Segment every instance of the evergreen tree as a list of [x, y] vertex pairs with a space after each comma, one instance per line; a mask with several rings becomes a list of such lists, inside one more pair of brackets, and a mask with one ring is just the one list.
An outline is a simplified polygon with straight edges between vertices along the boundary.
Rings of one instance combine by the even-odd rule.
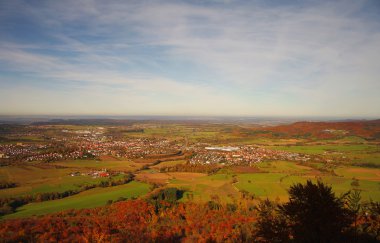
[[345, 229], [349, 227], [353, 220], [352, 219], [350, 210], [344, 207], [344, 201], [340, 198], [336, 197], [331, 187], [325, 185], [321, 182], [314, 184], [309, 180], [305, 185], [301, 184], [292, 185], [289, 191], [289, 202], [279, 206], [280, 213], [287, 219], [291, 234], [295, 242], [344, 242], [345, 235], [344, 234]]

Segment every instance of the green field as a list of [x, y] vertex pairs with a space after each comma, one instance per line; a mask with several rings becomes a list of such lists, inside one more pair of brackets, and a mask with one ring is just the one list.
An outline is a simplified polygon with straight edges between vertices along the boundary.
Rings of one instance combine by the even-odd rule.
[[[307, 166], [285, 161], [262, 162], [258, 166], [263, 173], [234, 173], [224, 170], [217, 174], [193, 178], [182, 178], [180, 173], [176, 174], [175, 179], [171, 179], [169, 185], [187, 190], [184, 200], [188, 199], [186, 194], [194, 194], [193, 200], [205, 201], [210, 200], [212, 195], [217, 195], [221, 200], [226, 202], [231, 201], [231, 196], [239, 197], [238, 191], [246, 191], [261, 198], [278, 199], [282, 201], [286, 201], [288, 197], [287, 189], [295, 183], [304, 183], [308, 180], [316, 181], [320, 180], [327, 184], [332, 186], [337, 195], [343, 194], [350, 190], [356, 189], [361, 191], [363, 201], [370, 201], [368, 200], [380, 201], [380, 169], [366, 168], [347, 166], [338, 167], [335, 172], [336, 176], [329, 173], [324, 173], [314, 168]], [[357, 187], [351, 185], [353, 176], [360, 181]], [[232, 183], [234, 175], [237, 179], [237, 183]]]
[[78, 168], [78, 169], [82, 168], [101, 169], [105, 169], [123, 171], [133, 171], [138, 169], [142, 167], [144, 164], [140, 163], [136, 163], [132, 161], [128, 160], [110, 160], [112, 161], [106, 160], [107, 161], [99, 160], [69, 160], [67, 161], [62, 161], [54, 162], [54, 165], [58, 165], [71, 168]]
[[[304, 183], [308, 180], [317, 181], [317, 177], [299, 176], [289, 175], [278, 173], [271, 173], [267, 174], [263, 173], [264, 174], [243, 174], [239, 175], [239, 181], [235, 186], [240, 190], [244, 190], [263, 198], [286, 200], [288, 196], [287, 191], [292, 184], [297, 183]], [[360, 186], [356, 188], [351, 185], [352, 180], [347, 178], [342, 177], [324, 176], [321, 180], [325, 183], [331, 186], [336, 194], [340, 195], [350, 190], [357, 189], [361, 191], [362, 200], [367, 201], [371, 200], [378, 201], [380, 200], [380, 186], [379, 181], [370, 181], [366, 180], [360, 181]]]
[[259, 163], [256, 166], [264, 172], [268, 172], [287, 173], [289, 174], [294, 173], [303, 173], [310, 172], [315, 169], [311, 167], [304, 165], [297, 164], [292, 162], [282, 161], [273, 161], [269, 162], [265, 162]]
[[70, 209], [91, 208], [105, 205], [108, 200], [116, 200], [121, 197], [127, 198], [138, 197], [145, 194], [149, 191], [149, 185], [144, 183], [138, 182], [132, 182], [127, 184], [108, 188], [97, 188], [86, 191], [73, 196], [57, 200], [48, 201], [36, 203], [31, 203], [23, 206], [18, 209], [16, 213], [4, 216], [3, 219], [11, 218], [26, 217], [34, 215], [41, 215], [49, 213], [57, 212]]
[[356, 154], [372, 152], [380, 152], [378, 146], [374, 145], [360, 144], [354, 144], [347, 145], [343, 144], [329, 145], [306, 145], [278, 146], [271, 146], [270, 148], [272, 149], [291, 152], [310, 154], [322, 154], [325, 152], [334, 152], [343, 153]]
[[203, 202], [211, 200], [212, 196], [217, 196], [223, 202], [228, 202], [232, 201], [232, 197], [237, 198], [239, 195], [238, 190], [231, 184], [232, 180], [232, 174], [216, 174], [208, 176], [205, 173], [201, 176], [191, 177], [189, 173], [170, 173], [170, 175], [175, 175], [175, 179], [170, 179], [168, 186], [177, 187], [177, 188], [186, 190], [185, 194], [182, 200], [188, 200], [187, 194], [192, 194], [193, 196], [192, 200], [197, 201], [203, 201]]
[[[335, 169], [336, 176], [326, 173], [325, 174], [313, 168], [304, 165], [300, 165], [290, 162], [279, 161], [277, 162], [268, 162], [259, 164], [260, 169], [270, 173], [241, 174], [238, 176], [239, 182], [235, 185], [241, 190], [245, 190], [258, 196], [263, 197], [286, 199], [287, 197], [287, 190], [293, 183], [303, 183], [307, 180], [315, 181], [320, 180], [327, 184], [332, 186], [334, 190], [338, 195], [354, 189], [360, 190], [362, 193], [362, 199], [368, 201], [371, 199], [376, 201], [380, 201], [380, 169], [356, 167], [352, 166], [341, 166]], [[351, 185], [353, 177], [359, 180], [359, 186], [355, 187]]]
[[101, 179], [94, 179], [88, 176], [83, 176], [73, 177], [69, 174], [73, 171], [69, 169], [46, 168], [33, 166], [8, 166], [4, 167], [0, 167], [0, 175], [7, 181], [12, 181], [20, 183], [18, 187], [0, 190], [0, 198], [3, 197], [18, 196], [40, 192], [60, 192], [68, 190], [73, 190], [79, 188], [79, 185], [99, 183]]
[[150, 168], [155, 169], [159, 169], [165, 167], [171, 167], [179, 164], [183, 164], [187, 162], [184, 160], [175, 160], [173, 161], [165, 161], [158, 164], [150, 167]]
[[286, 190], [287, 190], [289, 184], [292, 184], [292, 182], [300, 182], [302, 178], [298, 177], [293, 177], [293, 180], [288, 180], [287, 183], [282, 182], [282, 178], [284, 178], [288, 175], [281, 173], [257, 173], [255, 174], [240, 174], [238, 177], [238, 183], [236, 183], [236, 187], [240, 190], [244, 190], [249, 192], [259, 197], [266, 198], [274, 199], [278, 197], [283, 200], [285, 200], [287, 196]]
[[[109, 180], [106, 178], [93, 178], [87, 175], [83, 176], [71, 176], [70, 173], [77, 171], [86, 173], [92, 170], [99, 170], [103, 168], [110, 168], [122, 170], [128, 166], [132, 166], [133, 169], [142, 167], [141, 165], [135, 166], [133, 162], [117, 161], [106, 162], [86, 161], [77, 160], [79, 161], [58, 162], [54, 165], [64, 165], [69, 168], [57, 168], [50, 166], [34, 166], [30, 165], [26, 166], [10, 166], [0, 167], [0, 180], [18, 182], [18, 186], [14, 188], [4, 189], [0, 190], [0, 198], [8, 197], [21, 196], [31, 194], [49, 192], [61, 192], [78, 189], [85, 185], [99, 184], [102, 181]], [[118, 176], [116, 176], [110, 179], [118, 179]], [[123, 164], [118, 167], [114, 167], [120, 164]], [[125, 169], [126, 172], [131, 170]], [[124, 165], [126, 163], [129, 165]]]

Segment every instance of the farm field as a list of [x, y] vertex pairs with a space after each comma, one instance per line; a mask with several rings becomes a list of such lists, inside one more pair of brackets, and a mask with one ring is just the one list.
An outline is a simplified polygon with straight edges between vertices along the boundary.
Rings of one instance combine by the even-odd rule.
[[233, 186], [232, 181], [232, 175], [228, 174], [217, 174], [209, 176], [201, 177], [193, 180], [188, 180], [178, 177], [174, 180], [170, 180], [169, 186], [172, 186], [187, 190], [183, 199], [185, 201], [190, 199], [196, 201], [206, 202], [215, 198], [222, 203], [229, 203], [240, 197], [239, 193], [237, 189]]
[[122, 197], [125, 198], [135, 198], [145, 194], [149, 191], [149, 185], [144, 183], [138, 182], [132, 182], [127, 184], [113, 187], [109, 188], [97, 188], [86, 191], [73, 196], [61, 199], [49, 201], [35, 203], [31, 203], [23, 206], [18, 209], [16, 213], [5, 216], [4, 219], [11, 218], [26, 217], [34, 215], [41, 215], [71, 209], [91, 208], [106, 205], [107, 201], [112, 200], [116, 200]]
[[[363, 201], [380, 201], [380, 169], [346, 166], [340, 166], [335, 169], [336, 176], [324, 173], [313, 167], [286, 161], [272, 161], [258, 164], [257, 168], [258, 172], [244, 172], [244, 168], [239, 170], [224, 169], [213, 175], [209, 175], [202, 173], [176, 172], [158, 173], [159, 165], [136, 174], [136, 179], [142, 182], [134, 182], [124, 185], [107, 188], [97, 188], [82, 192], [76, 195], [61, 199], [27, 204], [19, 208], [15, 213], [4, 217], [13, 218], [44, 214], [74, 208], [86, 208], [104, 205], [109, 200], [115, 200], [121, 197], [130, 198], [144, 195], [149, 192], [149, 183], [158, 183], [168, 187], [174, 187], [186, 191], [181, 201], [194, 201], [205, 202], [216, 199], [223, 203], [230, 203], [240, 198], [240, 193], [245, 191], [262, 199], [268, 198], [274, 200], [287, 201], [287, 189], [295, 183], [303, 183], [307, 180], [315, 181], [320, 180], [333, 187], [335, 193], [339, 195], [354, 189], [361, 191]], [[2, 197], [12, 195], [24, 195], [30, 193], [57, 191], [71, 189], [75, 189], [75, 185], [82, 183], [89, 183], [89, 178], [65, 176], [66, 171], [61, 169], [52, 169], [45, 171], [50, 177], [39, 177], [32, 173], [27, 177], [30, 183], [19, 187], [0, 190]], [[15, 167], [11, 173], [5, 174], [2, 167], [3, 177], [10, 176], [17, 180], [17, 174], [23, 174], [25, 169]], [[183, 163], [183, 161], [166, 161], [163, 165], [168, 166]], [[41, 168], [32, 167], [26, 169], [37, 174], [41, 174]], [[358, 180], [359, 186], [352, 186], [353, 178]], [[62, 176], [61, 181], [57, 179], [60, 174]], [[56, 184], [45, 183], [50, 180]], [[100, 180], [90, 178], [94, 182]]]
[[130, 160], [70, 160], [66, 161], [62, 161], [54, 162], [54, 166], [55, 165], [72, 168], [83, 169], [103, 169], [105, 168], [110, 170], [125, 171], [125, 172], [134, 171], [140, 168], [145, 164], [143, 163], [136, 163]]
[[[106, 161], [84, 160], [76, 160], [74, 161], [65, 161], [55, 162], [51, 165], [44, 165], [16, 166], [0, 167], [0, 180], [9, 181], [14, 181], [18, 182], [18, 186], [13, 188], [4, 189], [0, 190], [0, 198], [9, 197], [28, 195], [32, 195], [38, 193], [57, 192], [61, 192], [80, 189], [82, 186], [98, 184], [103, 181], [107, 181], [109, 178], [94, 178], [90, 175], [73, 176], [69, 175], [74, 172], [87, 173], [92, 170], [100, 170], [104, 169], [128, 172], [137, 170], [143, 166], [143, 163], [135, 163], [131, 161]], [[121, 176], [113, 176], [109, 179], [117, 179]], [[62, 166], [57, 168], [56, 166]]]
[[150, 168], [154, 169], [158, 169], [159, 170], [161, 168], [166, 167], [170, 167], [180, 164], [184, 164], [187, 162], [184, 160], [175, 160], [173, 161], [165, 161], [158, 164], [150, 167]]
[[[100, 145], [96, 156], [71, 159], [63, 159], [44, 161], [24, 161], [0, 167], [0, 182], [13, 182], [18, 185], [9, 188], [5, 187], [0, 190], [0, 198], [5, 202], [19, 197], [34, 196], [44, 193], [58, 193], [77, 190], [81, 193], [60, 199], [52, 198], [41, 202], [33, 197], [27, 204], [14, 208], [15, 212], [1, 217], [26, 217], [34, 214], [38, 215], [73, 208], [97, 207], [103, 205], [109, 200], [116, 200], [120, 197], [148, 196], [158, 189], [174, 187], [184, 191], [181, 202], [202, 202], [215, 201], [222, 204], [238, 202], [244, 193], [249, 193], [258, 204], [259, 199], [269, 199], [284, 202], [288, 201], [288, 188], [297, 183], [304, 183], [308, 180], [321, 181], [332, 187], [337, 196], [352, 190], [361, 191], [362, 202], [380, 201], [380, 152], [378, 140], [341, 132], [327, 138], [319, 138], [318, 135], [287, 134], [274, 131], [276, 127], [266, 127], [230, 124], [197, 123], [182, 124], [172, 123], [164, 124], [148, 123], [134, 126], [98, 126], [62, 125], [43, 127], [43, 134], [61, 139], [72, 136], [76, 137], [80, 146], [89, 143], [88, 151], [94, 151]], [[26, 135], [20, 136], [12, 135], [8, 145], [18, 149], [25, 149], [37, 145], [43, 147], [50, 143], [41, 135]], [[229, 152], [211, 151], [204, 148], [209, 146], [222, 147], [236, 147], [241, 150]], [[112, 184], [112, 181], [121, 180], [130, 173], [133, 181], [124, 185]], [[111, 171], [109, 176], [103, 178], [91, 175], [92, 171]], [[63, 151], [64, 143], [57, 146], [51, 144], [49, 150]], [[71, 151], [76, 148], [71, 143], [67, 151]], [[94, 138], [96, 142], [89, 142], [89, 134]], [[235, 162], [228, 164], [226, 160], [235, 158]], [[253, 159], [249, 164], [243, 158]], [[14, 141], [24, 141], [18, 146]], [[90, 189], [92, 184], [99, 187]], [[130, 158], [128, 152], [135, 153]], [[100, 187], [103, 182], [107, 187]]]
[[15, 181], [19, 183], [18, 187], [0, 190], [0, 198], [3, 197], [20, 196], [30, 194], [45, 192], [61, 192], [69, 190], [74, 190], [85, 184], [92, 184], [99, 183], [102, 179], [98, 178], [94, 179], [89, 176], [83, 176], [73, 177], [69, 174], [73, 171], [69, 169], [59, 169], [48, 167], [24, 166], [10, 166], [6, 167], [0, 167], [0, 177], [10, 181]]
[[[380, 169], [368, 168], [349, 166], [340, 166], [333, 171], [337, 174], [335, 176], [316, 169], [316, 166], [310, 167], [306, 165], [301, 165], [290, 162], [280, 161], [262, 163], [257, 167], [268, 173], [238, 174], [238, 183], [235, 185], [241, 190], [245, 190], [260, 197], [267, 197], [271, 199], [278, 197], [282, 200], [287, 200], [287, 190], [293, 183], [303, 183], [307, 180], [315, 181], [320, 180], [327, 184], [332, 186], [334, 190], [338, 195], [346, 192], [350, 190], [360, 190], [362, 194], [362, 200], [367, 201], [371, 200], [380, 201]], [[353, 181], [353, 178], [358, 179], [360, 185], [356, 186], [351, 185]]]
[[[273, 171], [268, 173], [251, 173], [229, 174], [219, 174], [194, 178], [183, 178], [177, 175], [176, 179], [164, 178], [169, 181], [166, 186], [176, 187], [187, 191], [183, 200], [188, 200], [187, 194], [193, 194], [191, 200], [207, 201], [216, 195], [223, 202], [230, 202], [239, 197], [239, 192], [246, 191], [262, 199], [268, 198], [273, 200], [278, 199], [281, 201], [287, 201], [288, 195], [287, 191], [289, 187], [296, 183], [304, 183], [308, 180], [315, 181], [320, 180], [327, 184], [332, 186], [335, 193], [339, 195], [353, 189], [361, 191], [363, 201], [367, 201], [371, 200], [380, 201], [380, 187], [378, 171], [370, 171], [371, 177], [361, 177], [360, 174], [352, 173], [341, 176], [335, 176], [315, 174], [312, 168], [308, 169], [306, 173], [304, 168], [300, 166], [301, 171], [297, 171], [292, 168], [288, 171], [284, 170], [284, 166], [281, 165], [277, 172]], [[352, 181], [352, 175], [356, 175], [359, 180], [359, 186], [355, 187], [351, 185]], [[236, 176], [237, 182], [233, 183], [233, 176]], [[350, 169], [356, 169], [354, 166]], [[157, 177], [161, 176], [158, 173]]]
[[376, 145], [362, 144], [330, 144], [326, 145], [304, 145], [282, 146], [272, 146], [269, 148], [283, 151], [294, 152], [309, 154], [322, 154], [326, 152], [333, 152], [344, 153], [355, 154], [376, 152], [380, 152], [379, 147]]
[[176, 180], [177, 178], [185, 180], [189, 180], [192, 181], [198, 179], [196, 178], [207, 176], [207, 174], [202, 173], [182, 172], [176, 172], [162, 173], [158, 172], [155, 170], [147, 170], [149, 171], [144, 171], [141, 173], [136, 174], [136, 179], [138, 180], [145, 181], [151, 183], [167, 184], [171, 180]]
[[[246, 191], [262, 199], [268, 198], [274, 200], [287, 201], [288, 194], [287, 191], [289, 187], [295, 183], [304, 183], [308, 180], [316, 181], [319, 180], [327, 184], [332, 186], [337, 195], [343, 194], [350, 190], [360, 190], [362, 195], [362, 200], [367, 201], [371, 200], [380, 201], [380, 169], [344, 166], [340, 167], [336, 170], [337, 175], [335, 176], [321, 172], [311, 167], [290, 162], [282, 161], [273, 161], [275, 162], [262, 163], [258, 168], [263, 172], [255, 173], [237, 173], [230, 171], [222, 171], [214, 175], [194, 176], [189, 178], [190, 174], [172, 173], [150, 173], [145, 177], [153, 181], [164, 183], [168, 186], [176, 187], [187, 191], [183, 200], [189, 200], [187, 194], [192, 194], [192, 200], [207, 201], [213, 196], [217, 195], [223, 202], [229, 202], [239, 197], [239, 191]], [[354, 177], [359, 180], [359, 186], [351, 186]], [[238, 182], [232, 181], [235, 176]]]
[[[376, 201], [380, 200], [380, 169], [367, 168], [348, 166], [341, 166], [335, 169], [336, 176], [325, 172], [319, 171], [315, 165], [312, 167], [302, 164], [284, 161], [273, 161], [258, 164], [259, 172], [251, 173], [238, 172], [230, 170], [224, 170], [213, 175], [207, 176], [206, 174], [192, 173], [160, 173], [154, 170], [148, 171], [137, 175], [138, 179], [154, 183], [162, 183], [169, 187], [175, 187], [186, 190], [183, 200], [189, 200], [188, 194], [192, 194], [191, 200], [208, 201], [213, 196], [217, 195], [222, 202], [229, 202], [239, 197], [239, 191], [246, 191], [262, 199], [278, 199], [282, 201], [287, 201], [287, 189], [295, 183], [303, 183], [309, 180], [315, 181], [320, 180], [333, 187], [334, 191], [339, 195], [351, 190], [360, 190], [364, 201], [372, 200]], [[353, 178], [359, 179], [359, 186], [352, 186]], [[233, 177], [236, 177], [237, 182], [233, 183]]]
[[238, 189], [247, 191], [259, 197], [274, 200], [278, 199], [281, 201], [287, 201], [288, 195], [287, 191], [289, 187], [295, 183], [304, 183], [308, 180], [315, 182], [319, 180], [331, 186], [336, 194], [337, 195], [343, 194], [350, 190], [360, 190], [361, 192], [362, 200], [367, 202], [371, 200], [378, 201], [380, 200], [380, 185], [378, 182], [366, 180], [360, 181], [360, 186], [356, 187], [351, 185], [353, 179], [347, 178], [325, 176], [318, 178], [310, 176], [303, 176], [289, 175], [282, 173], [272, 173], [268, 174], [262, 173], [264, 174], [246, 174], [238, 176], [239, 182], [235, 184]]

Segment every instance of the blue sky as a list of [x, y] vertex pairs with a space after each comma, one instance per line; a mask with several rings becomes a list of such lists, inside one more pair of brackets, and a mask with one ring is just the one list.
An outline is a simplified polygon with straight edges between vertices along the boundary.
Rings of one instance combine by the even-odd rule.
[[0, 115], [157, 115], [288, 116], [380, 117], [380, 1], [351, 0], [339, 1], [201, 1], [98, 1], [94, 0], [38, 1], [0, 0]]

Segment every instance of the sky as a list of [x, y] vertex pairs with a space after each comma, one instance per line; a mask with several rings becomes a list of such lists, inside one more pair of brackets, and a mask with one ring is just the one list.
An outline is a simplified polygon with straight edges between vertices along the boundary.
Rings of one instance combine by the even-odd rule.
[[311, 1], [279, 0], [236, 1], [232, 0], [154, 1], [145, 0], [131, 1], [74, 0], [56, 1], [42, 1], [0, 0], [0, 115], [160, 115], [235, 116], [305, 116], [380, 117], [380, 0]]

